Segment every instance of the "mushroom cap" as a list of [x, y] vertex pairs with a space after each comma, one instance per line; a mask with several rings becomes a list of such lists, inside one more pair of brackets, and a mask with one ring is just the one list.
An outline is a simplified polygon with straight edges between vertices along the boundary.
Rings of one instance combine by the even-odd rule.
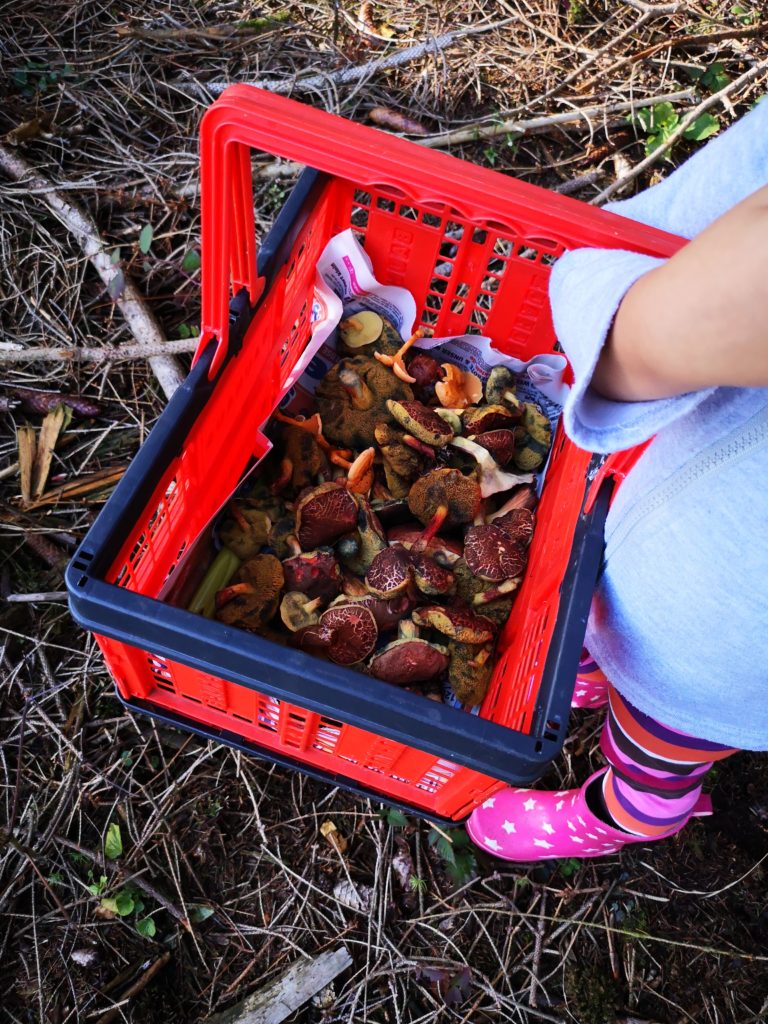
[[360, 603], [338, 604], [326, 610], [321, 616], [318, 624], [322, 630], [331, 631], [331, 641], [327, 648], [327, 653], [331, 660], [342, 665], [352, 665], [366, 658], [374, 650], [378, 637], [378, 632], [373, 614], [370, 610]]
[[433, 447], [441, 447], [448, 443], [454, 436], [454, 432], [449, 423], [428, 407], [418, 402], [400, 402], [389, 399], [386, 404], [388, 410], [394, 419], [407, 431], [419, 440]]
[[474, 644], [481, 644], [493, 640], [496, 625], [486, 617], [480, 616], [465, 608], [455, 607], [445, 607], [438, 605], [429, 605], [415, 609], [412, 613], [413, 620], [417, 625], [430, 627], [461, 643]]
[[481, 613], [485, 617], [489, 618], [498, 626], [502, 625], [508, 618], [512, 607], [514, 598], [510, 596], [505, 596], [479, 606], [475, 606], [474, 599], [476, 595], [489, 591], [489, 583], [472, 573], [463, 558], [456, 561], [452, 567], [452, 571], [456, 580], [456, 595], [463, 603]]
[[539, 407], [532, 403], [525, 403], [521, 434], [517, 443], [514, 460], [517, 467], [525, 471], [533, 471], [541, 467], [544, 463], [551, 447], [552, 435], [551, 423], [546, 415]]
[[367, 572], [375, 556], [387, 547], [387, 543], [383, 529], [379, 520], [368, 501], [361, 495], [356, 495], [358, 505], [357, 530], [352, 536], [357, 543], [355, 552], [345, 555], [341, 550], [341, 545], [344, 541], [340, 542], [339, 549], [340, 556], [346, 568], [352, 572], [362, 576]]
[[268, 538], [268, 545], [272, 548], [275, 555], [282, 560], [300, 552], [300, 546], [295, 533], [295, 514], [290, 514], [282, 517], [272, 524]]
[[285, 585], [289, 591], [298, 591], [310, 598], [321, 597], [327, 598], [336, 596], [340, 592], [343, 582], [343, 576], [334, 552], [326, 548], [299, 554], [284, 560], [282, 564], [285, 577]]
[[[226, 518], [218, 530], [218, 535], [221, 543], [241, 559], [246, 560], [255, 556], [267, 541], [271, 526], [271, 521], [263, 510], [244, 507], [237, 509], [241, 522], [234, 518]], [[248, 525], [246, 529], [243, 525], [243, 521]]]
[[443, 673], [448, 668], [449, 660], [446, 648], [421, 639], [407, 638], [394, 640], [373, 655], [368, 664], [368, 670], [370, 674], [384, 681], [398, 685], [407, 685], [430, 680]]
[[512, 371], [504, 366], [496, 366], [491, 371], [485, 385], [485, 398], [487, 403], [493, 405], [509, 404], [504, 396], [505, 391], [516, 394], [517, 380]]
[[526, 547], [530, 544], [533, 535], [535, 524], [535, 515], [529, 508], [513, 508], [501, 515], [491, 517], [492, 525], [501, 529], [513, 540]]
[[456, 696], [463, 705], [470, 708], [480, 704], [486, 695], [492, 674], [494, 661], [490, 647], [486, 645], [480, 648], [452, 640], [448, 645], [450, 659], [448, 673], [449, 682]]
[[366, 585], [371, 593], [380, 598], [390, 599], [405, 592], [412, 580], [411, 560], [407, 551], [401, 547], [388, 547], [377, 554], [373, 560], [365, 578]]
[[331, 544], [344, 534], [354, 530], [357, 520], [358, 508], [354, 498], [342, 483], [328, 482], [314, 488], [302, 496], [296, 505], [296, 532], [300, 545], [305, 551]]
[[454, 594], [456, 585], [455, 579], [451, 571], [439, 565], [434, 559], [424, 552], [410, 554], [414, 582], [420, 591], [429, 596]]
[[495, 582], [519, 575], [523, 572], [526, 560], [525, 549], [520, 543], [514, 540], [502, 529], [497, 526], [489, 524], [470, 527], [467, 531], [465, 541], [464, 557], [471, 571], [483, 579]]
[[497, 404], [467, 407], [462, 413], [462, 423], [466, 434], [471, 436], [476, 434], [514, 427], [520, 420], [520, 415], [515, 415], [505, 406]]
[[227, 624], [250, 631], [257, 632], [271, 620], [278, 610], [280, 594], [284, 585], [283, 566], [274, 555], [260, 554], [243, 563], [233, 577], [230, 586], [245, 584], [249, 592], [239, 593], [216, 611], [216, 618]]
[[489, 451], [498, 465], [504, 467], [509, 464], [514, 456], [517, 439], [517, 431], [513, 429], [500, 428], [475, 434], [469, 438]]
[[415, 382], [412, 386], [417, 399], [427, 405], [436, 403], [435, 385], [443, 379], [445, 373], [438, 361], [425, 352], [417, 351], [411, 356], [407, 365], [408, 372]]
[[344, 603], [355, 604], [360, 604], [368, 608], [372, 612], [380, 634], [396, 628], [404, 616], [408, 614], [411, 608], [410, 598], [406, 595], [401, 595], [389, 600], [379, 598], [370, 593], [364, 595], [351, 597], [340, 595], [331, 603], [331, 607]]
[[378, 340], [382, 333], [384, 326], [383, 318], [377, 313], [371, 310], [362, 310], [342, 320], [339, 325], [339, 336], [343, 345], [350, 349], [357, 350]]
[[[441, 565], [446, 567], [456, 562], [463, 555], [463, 545], [458, 541], [448, 539], [435, 535], [429, 541], [423, 551]], [[409, 550], [412, 546], [421, 536], [423, 531], [421, 527], [406, 524], [393, 527], [387, 533], [389, 545], [399, 544]]]
[[433, 470], [425, 474], [415, 482], [409, 493], [408, 500], [409, 509], [416, 518], [426, 525], [431, 521], [440, 506], [445, 506], [448, 510], [445, 524], [455, 526], [473, 521], [479, 512], [482, 498], [479, 482], [472, 476], [466, 476], [456, 469], [443, 468]]

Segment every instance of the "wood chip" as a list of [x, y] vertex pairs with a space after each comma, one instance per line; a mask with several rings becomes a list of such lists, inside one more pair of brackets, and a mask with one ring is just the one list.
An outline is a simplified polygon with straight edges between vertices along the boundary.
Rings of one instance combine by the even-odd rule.
[[35, 461], [36, 445], [36, 436], [34, 428], [30, 426], [22, 426], [17, 429], [17, 440], [19, 457], [20, 487], [22, 499], [26, 505], [32, 499], [32, 474]]
[[71, 412], [63, 404], [59, 404], [46, 414], [41, 427], [33, 470], [32, 489], [32, 500], [38, 499], [43, 492], [47, 481], [56, 444], [63, 428], [71, 417]]

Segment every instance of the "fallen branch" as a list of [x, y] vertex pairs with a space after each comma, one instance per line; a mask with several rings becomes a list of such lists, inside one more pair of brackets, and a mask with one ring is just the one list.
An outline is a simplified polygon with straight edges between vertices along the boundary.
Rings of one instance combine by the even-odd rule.
[[[329, 85], [340, 85], [364, 79], [384, 70], [402, 65], [428, 55], [438, 53], [462, 39], [495, 30], [515, 21], [513, 16], [491, 23], [446, 33], [386, 56], [378, 57], [361, 65], [348, 67], [324, 74], [317, 74], [301, 78], [275, 79], [261, 79], [246, 83], [277, 94], [283, 94], [320, 89]], [[196, 94], [207, 101], [210, 96], [218, 96], [234, 82], [218, 80], [203, 83], [193, 80], [178, 80], [168, 84], [168, 88], [176, 89], [182, 92]]]
[[418, 144], [430, 148], [440, 148], [451, 145], [479, 141], [510, 133], [522, 135], [535, 130], [581, 120], [589, 120], [593, 118], [602, 118], [610, 114], [627, 113], [663, 102], [677, 102], [694, 97], [694, 90], [689, 89], [678, 92], [635, 101], [630, 100], [608, 105], [572, 109], [564, 113], [548, 115], [521, 121], [511, 118], [489, 125], [476, 125], [423, 139], [416, 140]]
[[[0, 169], [11, 178], [39, 191], [48, 206], [57, 218], [73, 235], [107, 287], [117, 272], [100, 237], [96, 226], [89, 214], [63, 197], [49, 180], [35, 171], [20, 155], [0, 143]], [[136, 285], [126, 276], [122, 295], [115, 301], [140, 348], [144, 347], [150, 366], [167, 398], [171, 396], [183, 381], [185, 375], [179, 363], [167, 352], [165, 336], [158, 321], [147, 307]], [[153, 350], [150, 356], [146, 349]]]
[[6, 347], [0, 343], [0, 364], [16, 363], [33, 361], [52, 362], [87, 362], [96, 364], [149, 358], [151, 363], [156, 359], [169, 358], [176, 354], [193, 352], [197, 346], [197, 338], [171, 340], [158, 343], [110, 346], [44, 348], [40, 347], [28, 348], [18, 346]]
[[9, 594], [5, 600], [9, 603], [26, 603], [49, 602], [63, 602], [67, 600], [68, 595], [66, 591], [53, 591], [49, 592], [25, 593]]
[[351, 956], [343, 945], [334, 950], [326, 952], [314, 958], [300, 961], [289, 968], [274, 982], [252, 994], [231, 1008], [209, 1018], [207, 1024], [280, 1024], [314, 995], [330, 984], [338, 975], [352, 964]]
[[132, 998], [143, 990], [155, 976], [172, 958], [169, 950], [160, 955], [157, 959], [150, 963], [136, 981], [123, 993], [119, 1003], [108, 1010], [99, 1017], [96, 1024], [109, 1024], [120, 1015], [120, 1008]]
[[[660, 159], [674, 145], [682, 138], [687, 128], [701, 115], [756, 78], [768, 69], [768, 60], [763, 60], [735, 79], [722, 89], [703, 100], [683, 117], [669, 137], [646, 157], [620, 177], [590, 201], [592, 205], [600, 205], [631, 182]], [[659, 99], [653, 102], [663, 102]]]

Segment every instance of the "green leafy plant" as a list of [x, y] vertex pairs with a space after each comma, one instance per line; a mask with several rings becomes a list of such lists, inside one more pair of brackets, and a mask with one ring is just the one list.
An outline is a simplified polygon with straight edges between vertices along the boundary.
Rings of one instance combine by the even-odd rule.
[[32, 98], [36, 92], [44, 93], [66, 79], [74, 78], [74, 68], [68, 63], [61, 68], [57, 70], [42, 62], [30, 61], [21, 68], [14, 71], [12, 77], [15, 85], [20, 88], [22, 94], [28, 98]]
[[743, 24], [748, 25], [757, 21], [757, 13], [752, 9], [742, 4], [735, 4], [730, 9], [730, 13], [736, 17]]
[[153, 229], [152, 225], [148, 223], [143, 226], [139, 235], [138, 243], [140, 252], [145, 255], [149, 253], [152, 244], [153, 236]]
[[403, 812], [396, 808], [388, 807], [383, 810], [382, 815], [386, 823], [393, 828], [401, 828], [405, 827], [409, 824], [407, 816]]
[[457, 887], [463, 885], [473, 877], [477, 869], [477, 863], [474, 852], [474, 848], [466, 832], [462, 829], [449, 830], [445, 831], [432, 828], [428, 835], [428, 842], [442, 860], [444, 868], [447, 874]]
[[95, 878], [92, 870], [88, 870], [88, 876], [90, 883], [87, 889], [95, 896], [100, 896], [104, 892], [108, 885], [108, 880], [105, 875], [101, 875], [97, 881]]
[[665, 145], [679, 123], [680, 117], [670, 102], [664, 102], [659, 104], [639, 110], [635, 117], [635, 122], [646, 132], [645, 151], [646, 155], [649, 155], [661, 146]]
[[580, 859], [572, 857], [559, 860], [558, 865], [561, 875], [566, 878], [572, 877], [579, 869], [582, 863]]
[[204, 905], [197, 905], [193, 904], [188, 906], [188, 914], [189, 920], [193, 923], [201, 923], [213, 915], [215, 911], [212, 907]]
[[181, 264], [181, 270], [186, 273], [191, 274], [200, 268], [201, 264], [201, 258], [199, 252], [193, 249], [186, 252]]
[[408, 880], [409, 887], [412, 892], [425, 894], [428, 889], [428, 884], [426, 880], [413, 875]]
[[118, 823], [113, 822], [108, 826], [104, 841], [104, 851], [107, 858], [113, 860], [119, 858], [123, 852], [123, 847], [120, 827]]

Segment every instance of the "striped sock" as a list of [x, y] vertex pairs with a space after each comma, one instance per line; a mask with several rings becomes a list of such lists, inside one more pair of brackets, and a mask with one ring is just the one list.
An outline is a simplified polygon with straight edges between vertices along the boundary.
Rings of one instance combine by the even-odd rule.
[[698, 739], [663, 725], [636, 709], [611, 686], [609, 690], [609, 712], [601, 737], [601, 748], [609, 764], [609, 769], [602, 781], [602, 797], [609, 816], [619, 828], [632, 834], [651, 837], [661, 836], [673, 830], [688, 818], [699, 797], [704, 776], [714, 763], [734, 753], [736, 749]]

